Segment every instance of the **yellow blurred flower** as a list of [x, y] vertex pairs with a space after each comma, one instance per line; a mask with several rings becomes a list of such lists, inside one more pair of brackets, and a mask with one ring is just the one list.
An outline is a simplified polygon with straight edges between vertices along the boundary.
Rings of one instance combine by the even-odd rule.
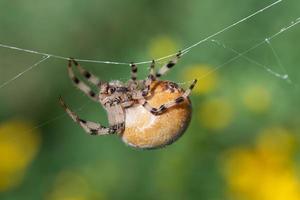
[[212, 91], [216, 88], [217, 84], [218, 74], [217, 76], [216, 72], [212, 72], [213, 69], [214, 68], [207, 65], [196, 64], [188, 67], [183, 71], [185, 81], [190, 81], [196, 79], [194, 78], [198, 79], [198, 83], [194, 89], [193, 90], [193, 94], [206, 94]]
[[27, 122], [15, 120], [0, 124], [0, 187], [0, 192], [5, 191], [11, 189], [21, 183], [26, 169], [32, 161], [36, 155], [38, 151], [40, 144], [40, 137], [39, 133], [37, 129], [33, 129], [33, 125]]
[[269, 108], [271, 104], [271, 95], [269, 90], [268, 92], [268, 89], [262, 86], [252, 86], [248, 88], [246, 88], [244, 93], [243, 96], [243, 102], [247, 109], [248, 109], [253, 112], [257, 113], [261, 113], [266, 112]]
[[162, 57], [175, 53], [179, 50], [178, 47], [178, 46], [175, 41], [171, 38], [166, 36], [160, 36], [156, 38], [155, 38], [150, 42], [149, 49], [149, 53], [150, 57], [154, 59]]
[[231, 123], [233, 116], [233, 110], [232, 106], [227, 100], [219, 98], [220, 99], [216, 99], [208, 100], [201, 105], [199, 111], [198, 109], [198, 114], [200, 121], [201, 124], [206, 128], [213, 130], [220, 130], [225, 128]]
[[295, 139], [290, 132], [282, 128], [272, 128], [267, 131], [263, 131], [261, 136], [259, 137], [255, 148], [236, 148], [224, 154], [223, 159], [224, 173], [229, 189], [229, 196], [233, 199], [258, 200], [284, 200], [282, 199], [296, 200], [300, 200], [300, 180], [296, 172], [296, 168], [292, 161], [292, 151]]
[[284, 163], [291, 162], [291, 157], [295, 152], [296, 144], [296, 140], [294, 135], [288, 130], [284, 128], [274, 126], [276, 127], [273, 127], [267, 128], [261, 131], [260, 136], [257, 141], [257, 149], [262, 157], [271, 164]]

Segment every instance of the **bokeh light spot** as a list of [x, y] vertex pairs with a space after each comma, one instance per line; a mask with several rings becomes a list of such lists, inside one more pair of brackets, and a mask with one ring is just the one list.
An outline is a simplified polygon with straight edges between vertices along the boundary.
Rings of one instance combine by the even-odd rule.
[[208, 100], [201, 105], [198, 111], [198, 114], [200, 122], [204, 127], [213, 130], [221, 130], [225, 128], [231, 123], [233, 116], [233, 110], [232, 106], [227, 100], [223, 99], [219, 98], [221, 99], [216, 99]]
[[36, 155], [39, 149], [41, 140], [39, 132], [34, 127], [31, 123], [19, 120], [13, 120], [0, 124], [0, 187], [0, 191], [5, 191], [13, 188], [19, 185], [23, 178], [25, 172], [28, 166], [32, 161]]
[[252, 86], [250, 87], [245, 89], [245, 91], [243, 95], [243, 102], [246, 108], [255, 113], [263, 113], [267, 111], [270, 108], [271, 104], [271, 96], [270, 91], [266, 90], [268, 89], [262, 86]]
[[213, 67], [206, 65], [197, 64], [195, 65], [189, 66], [185, 69], [183, 73], [184, 75], [184, 80], [188, 82], [195, 79], [198, 79], [198, 83], [193, 90], [193, 94], [206, 94], [212, 91], [216, 88], [217, 84], [218, 74], [217, 76], [216, 72], [212, 72], [213, 68]]
[[167, 55], [169, 55], [175, 53], [179, 50], [178, 47], [177, 43], [171, 38], [167, 36], [158, 36], [151, 41], [149, 47], [149, 56], [154, 59], [157, 58], [163, 57]]
[[296, 139], [293, 133], [287, 129], [282, 127], [277, 126], [273, 126], [262, 130], [259, 135], [258, 139], [257, 140], [257, 149], [264, 158], [265, 160], [270, 162], [270, 164], [282, 163], [286, 163], [291, 161], [290, 158], [295, 152], [296, 148]]

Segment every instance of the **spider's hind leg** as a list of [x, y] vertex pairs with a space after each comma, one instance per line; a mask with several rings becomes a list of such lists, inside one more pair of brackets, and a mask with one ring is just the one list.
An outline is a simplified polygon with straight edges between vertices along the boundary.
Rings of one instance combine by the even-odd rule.
[[196, 78], [191, 85], [189, 87], [182, 95], [171, 101], [165, 104], [163, 104], [157, 108], [152, 107], [146, 100], [143, 104], [143, 107], [153, 114], [155, 115], [159, 115], [163, 113], [168, 110], [168, 109], [181, 103], [189, 96], [192, 90], [196, 84], [197, 82]]

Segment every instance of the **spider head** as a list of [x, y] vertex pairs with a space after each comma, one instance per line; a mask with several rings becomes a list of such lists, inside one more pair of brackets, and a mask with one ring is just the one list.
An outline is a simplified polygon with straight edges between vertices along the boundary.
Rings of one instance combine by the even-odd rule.
[[105, 82], [106, 83], [102, 83], [100, 86], [100, 95], [107, 95], [108, 94], [109, 84]]

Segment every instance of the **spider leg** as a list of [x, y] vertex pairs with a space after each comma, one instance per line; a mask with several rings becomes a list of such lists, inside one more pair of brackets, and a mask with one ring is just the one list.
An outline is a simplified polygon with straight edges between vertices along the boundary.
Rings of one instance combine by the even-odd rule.
[[131, 80], [134, 82], [136, 82], [137, 76], [137, 68], [136, 64], [132, 63], [130, 64], [131, 70]]
[[166, 111], [168, 109], [181, 103], [186, 99], [187, 99], [191, 92], [197, 82], [196, 78], [191, 85], [189, 87], [181, 96], [176, 98], [176, 99], [169, 102], [165, 104], [162, 104], [159, 108], [155, 108], [149, 105], [149, 104], [146, 100], [143, 104], [143, 107], [153, 114], [155, 115], [159, 115]]
[[121, 105], [123, 108], [127, 108], [133, 105], [134, 103], [134, 101], [130, 100], [128, 101], [122, 102]]
[[184, 93], [182, 96], [185, 98], [187, 98], [188, 97], [195, 86], [197, 82], [197, 79], [194, 79], [192, 83], [189, 87]]
[[75, 86], [88, 96], [92, 99], [92, 100], [97, 101], [98, 98], [97, 97], [95, 92], [93, 92], [91, 88], [83, 82], [81, 81], [76, 77], [72, 68], [72, 62], [73, 61], [69, 60], [68, 65], [68, 74], [70, 78], [73, 82]]
[[152, 60], [152, 62], [150, 66], [150, 73], [148, 77], [148, 79], [155, 80], [156, 78], [155, 72], [154, 67], [155, 69], [155, 60]]
[[73, 120], [75, 122], [81, 126], [89, 135], [104, 135], [111, 134], [113, 133], [112, 128], [107, 128], [103, 126], [98, 123], [93, 122], [89, 121], [86, 121], [80, 118], [79, 117], [76, 113], [71, 111], [65, 103], [61, 97], [60, 96], [59, 101], [60, 103], [67, 113]]
[[144, 97], [147, 96], [150, 90], [150, 86], [153, 81], [156, 80], [156, 77], [154, 69], [155, 65], [155, 61], [153, 59], [150, 67], [150, 73], [145, 81], [145, 88], [142, 92], [142, 96]]
[[96, 76], [85, 69], [75, 60], [76, 59], [71, 58], [70, 59], [78, 69], [79, 71], [84, 77], [85, 78], [91, 83], [99, 87], [101, 83], [100, 79]]
[[165, 74], [176, 64], [180, 57], [182, 53], [180, 50], [176, 55], [174, 59], [169, 61], [168, 63], [161, 67], [157, 73], [156, 72], [156, 77], [160, 77]]
[[112, 132], [121, 133], [122, 133], [125, 128], [125, 117], [124, 110], [119, 102], [118, 104], [114, 105], [106, 105], [105, 108], [107, 112], [109, 125]]

